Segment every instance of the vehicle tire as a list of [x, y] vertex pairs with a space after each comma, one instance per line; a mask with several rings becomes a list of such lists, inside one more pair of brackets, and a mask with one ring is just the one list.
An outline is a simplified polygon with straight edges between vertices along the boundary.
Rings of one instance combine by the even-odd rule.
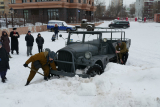
[[92, 28], [91, 27], [87, 27], [87, 31], [92, 31]]
[[100, 75], [104, 72], [102, 68], [99, 64], [96, 64], [92, 66], [87, 70], [87, 74], [88, 74], [92, 77], [97, 76], [95, 75]]
[[122, 27], [125, 29], [128, 27], [124, 26]]
[[110, 28], [115, 28], [112, 26], [110, 26]]
[[67, 31], [68, 34], [70, 31], [70, 29], [65, 30]]

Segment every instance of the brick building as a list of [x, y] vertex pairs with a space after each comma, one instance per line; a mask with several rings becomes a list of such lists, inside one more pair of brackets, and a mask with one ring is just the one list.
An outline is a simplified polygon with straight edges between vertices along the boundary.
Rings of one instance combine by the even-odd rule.
[[26, 19], [27, 20], [28, 20], [32, 17], [43, 17], [44, 20], [61, 20], [65, 21], [69, 23], [76, 23], [80, 21], [81, 21], [81, 19], [85, 18], [89, 20], [91, 20], [92, 19], [94, 15], [94, 11], [96, 11], [96, 6], [94, 6], [94, 0], [12, 0], [10, 5], [9, 3], [9, 5], [10, 9], [12, 7], [14, 10], [14, 14], [17, 15], [24, 15]]
[[9, 14], [9, 8], [8, 4], [10, 4], [10, 0], [0, 0], [0, 14], [5, 14], [3, 13]]

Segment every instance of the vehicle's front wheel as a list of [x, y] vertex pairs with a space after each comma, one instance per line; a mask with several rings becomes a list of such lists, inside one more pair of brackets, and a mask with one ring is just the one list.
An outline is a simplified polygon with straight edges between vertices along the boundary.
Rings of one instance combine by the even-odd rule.
[[70, 29], [65, 30], [68, 32], [66, 33], [70, 32]]
[[97, 76], [95, 75], [100, 75], [104, 72], [101, 66], [97, 64], [96, 64], [92, 66], [87, 70], [87, 74], [88, 74], [92, 77]]
[[115, 28], [112, 26], [110, 26], [110, 28]]
[[92, 31], [92, 28], [91, 27], [87, 27], [87, 31]]

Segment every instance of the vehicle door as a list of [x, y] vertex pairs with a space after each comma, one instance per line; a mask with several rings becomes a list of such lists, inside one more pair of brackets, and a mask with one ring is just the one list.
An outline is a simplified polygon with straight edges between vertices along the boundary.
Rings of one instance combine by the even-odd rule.
[[59, 30], [64, 30], [63, 25], [62, 27], [62, 22], [57, 22], [57, 23]]
[[116, 22], [114, 27], [119, 28], [120, 27], [120, 23], [118, 22]]
[[67, 27], [64, 23], [63, 21], [62, 24], [63, 30], [66, 30], [67, 28]]

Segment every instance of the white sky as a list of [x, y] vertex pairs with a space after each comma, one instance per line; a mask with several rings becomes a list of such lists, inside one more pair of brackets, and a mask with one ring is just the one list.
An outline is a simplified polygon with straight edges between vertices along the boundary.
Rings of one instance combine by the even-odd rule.
[[[123, 0], [123, 4], [127, 6], [129, 6], [129, 4], [131, 4], [137, 1], [135, 0]], [[110, 1], [112, 0], [105, 0], [106, 2], [106, 6], [108, 6]]]

